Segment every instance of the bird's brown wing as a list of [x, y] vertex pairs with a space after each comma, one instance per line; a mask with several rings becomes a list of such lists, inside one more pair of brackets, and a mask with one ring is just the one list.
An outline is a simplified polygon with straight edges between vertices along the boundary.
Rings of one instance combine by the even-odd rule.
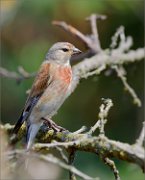
[[49, 63], [43, 63], [34, 81], [32, 88], [25, 104], [25, 106], [14, 128], [13, 132], [16, 133], [18, 132], [21, 126], [26, 119], [27, 121], [27, 119], [31, 113], [33, 108], [36, 104], [42, 95], [46, 88], [47, 88], [50, 77], [49, 75], [50, 65]]

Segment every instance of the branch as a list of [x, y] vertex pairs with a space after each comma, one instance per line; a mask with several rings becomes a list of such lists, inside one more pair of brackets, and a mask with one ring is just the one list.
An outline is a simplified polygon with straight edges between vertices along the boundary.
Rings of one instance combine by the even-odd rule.
[[145, 48], [140, 48], [136, 50], [131, 50], [127, 53], [122, 53], [120, 54], [116, 53], [116, 50], [112, 50], [112, 53], [110, 54], [104, 51], [104, 54], [103, 52], [99, 54], [95, 55], [90, 58], [87, 58], [83, 61], [77, 64], [72, 68], [73, 70], [73, 76], [72, 91], [76, 88], [81, 78], [84, 78], [85, 74], [86, 74], [92, 71], [92, 70], [96, 70], [102, 66], [109, 67], [110, 67], [113, 65], [119, 65], [131, 63], [136, 62], [143, 60], [145, 56], [144, 49]]
[[[121, 160], [133, 163], [139, 165], [143, 170], [144, 168], [144, 149], [143, 147], [133, 146], [126, 143], [124, 143], [117, 141], [111, 140], [106, 137], [99, 136], [99, 137], [92, 136], [85, 134], [74, 134], [68, 131], [56, 132], [54, 130], [50, 129], [51, 130], [45, 131], [42, 130], [38, 133], [37, 137], [37, 141], [42, 143], [36, 143], [33, 148], [37, 151], [41, 149], [42, 148], [53, 148], [57, 146], [58, 147], [70, 148], [70, 147], [80, 151], [85, 151], [99, 154], [103, 154], [105, 156], [110, 157], [114, 157]], [[0, 129], [6, 131], [10, 136], [14, 127], [9, 124], [4, 124], [6, 125], [1, 125]], [[23, 126], [20, 130], [16, 141], [20, 140], [24, 135], [25, 131], [25, 127]], [[58, 141], [60, 142], [48, 144], [52, 139]]]
[[52, 24], [55, 25], [59, 26], [60, 27], [70, 34], [77, 37], [78, 38], [94, 53], [99, 53], [101, 50], [100, 42], [99, 39], [98, 32], [96, 24], [96, 20], [100, 19], [102, 20], [106, 19], [106, 16], [102, 15], [93, 14], [89, 17], [85, 19], [88, 20], [89, 20], [91, 24], [92, 33], [91, 36], [87, 36], [82, 33], [72, 26], [67, 24], [66, 22], [62, 21], [53, 21]]
[[35, 77], [36, 73], [29, 73], [25, 71], [23, 67], [19, 66], [18, 69], [18, 73], [10, 71], [9, 71], [6, 69], [2, 67], [0, 67], [0, 76], [7, 78], [13, 79], [16, 80], [16, 81], [18, 84], [22, 82], [23, 80], [28, 79], [34, 77]]

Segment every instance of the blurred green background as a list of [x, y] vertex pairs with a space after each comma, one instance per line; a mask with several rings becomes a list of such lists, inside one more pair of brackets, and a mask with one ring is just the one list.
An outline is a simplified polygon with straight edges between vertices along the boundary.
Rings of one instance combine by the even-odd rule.
[[[144, 1], [139, 0], [56, 0], [1, 0], [1, 22], [0, 26], [1, 30], [1, 65], [11, 71], [17, 71], [17, 66], [22, 66], [29, 72], [37, 71], [49, 47], [54, 43], [58, 41], [67, 41], [72, 43], [77, 47], [84, 51], [86, 50], [83, 44], [77, 39], [69, 35], [62, 30], [50, 24], [52, 20], [63, 20], [74, 26], [87, 35], [90, 33], [90, 25], [84, 20], [92, 13], [98, 13], [107, 15], [107, 20], [98, 22], [101, 44], [104, 49], [109, 47], [111, 41], [111, 37], [120, 25], [124, 25], [126, 34], [132, 36], [134, 41], [133, 48], [143, 47], [143, 10]], [[106, 135], [110, 138], [121, 141], [131, 143], [138, 137], [143, 119], [143, 105], [140, 109], [132, 103], [132, 98], [125, 92], [122, 84], [113, 71], [108, 77], [106, 71], [100, 74], [102, 75], [92, 77], [86, 80], [82, 80], [78, 87], [70, 97], [66, 101], [54, 118], [57, 123], [71, 131], [75, 131], [83, 125], [90, 127], [96, 122], [100, 103], [101, 105], [101, 98], [110, 98], [114, 101], [114, 106], [109, 113], [108, 122], [105, 127]], [[1, 118], [3, 123], [12, 123], [16, 122], [22, 109], [26, 99], [26, 90], [30, 88], [34, 79], [27, 80], [18, 85], [14, 80], [2, 78], [1, 83]], [[92, 176], [98, 176], [103, 179], [110, 180], [114, 178], [110, 169], [101, 162], [97, 156], [88, 153], [78, 152], [75, 163], [78, 168]], [[133, 87], [143, 103], [143, 86], [144, 82], [143, 75], [143, 61], [125, 66], [129, 83]], [[138, 166], [115, 160], [121, 176], [123, 180], [133, 179], [131, 180], [143, 180], [143, 174]], [[62, 173], [62, 178], [67, 179], [67, 173]]]

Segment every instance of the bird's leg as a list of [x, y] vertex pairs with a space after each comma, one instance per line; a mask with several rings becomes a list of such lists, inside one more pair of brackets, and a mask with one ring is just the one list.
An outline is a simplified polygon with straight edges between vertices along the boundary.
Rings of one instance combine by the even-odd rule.
[[54, 131], [59, 132], [64, 131], [68, 131], [66, 129], [62, 127], [57, 125], [54, 121], [49, 118], [43, 118], [41, 119], [45, 122], [43, 123], [48, 126], [54, 130]]

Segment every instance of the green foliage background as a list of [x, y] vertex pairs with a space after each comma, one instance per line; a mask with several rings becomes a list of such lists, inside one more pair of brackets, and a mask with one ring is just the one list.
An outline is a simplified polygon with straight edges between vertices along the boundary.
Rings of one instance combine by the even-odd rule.
[[[143, 47], [143, 0], [54, 0], [23, 0], [19, 1], [7, 0], [1, 0], [1, 22], [0, 26], [1, 30], [1, 65], [6, 68], [12, 71], [16, 71], [18, 66], [22, 66], [29, 72], [37, 71], [49, 47], [54, 43], [58, 41], [68, 41], [74, 44], [79, 48], [84, 51], [86, 50], [83, 44], [73, 37], [71, 37], [63, 31], [51, 24], [51, 20], [63, 20], [74, 26], [86, 34], [90, 34], [90, 26], [84, 19], [92, 13], [99, 13], [107, 15], [107, 20], [98, 23], [101, 43], [103, 48], [108, 48], [111, 41], [111, 37], [117, 28], [121, 25], [125, 26], [126, 34], [132, 36], [134, 40], [134, 44], [133, 48]], [[106, 71], [99, 76], [92, 77], [86, 80], [82, 80], [80, 84], [75, 91], [67, 100], [54, 118], [57, 123], [73, 132], [84, 125], [89, 127], [93, 125], [97, 119], [97, 115], [102, 97], [113, 99], [114, 106], [110, 112], [107, 125], [105, 126], [106, 135], [110, 138], [124, 142], [133, 143], [139, 133], [143, 119], [143, 107], [139, 108], [133, 105], [131, 96], [124, 91], [124, 87], [114, 72], [109, 71], [110, 75], [108, 77]], [[26, 99], [26, 90], [29, 89], [34, 79], [27, 80], [18, 85], [16, 82], [10, 79], [1, 79], [1, 87], [1, 118], [3, 123], [13, 123], [17, 120]], [[97, 156], [82, 152], [78, 152], [75, 163], [78, 168], [92, 176], [98, 176], [104, 179], [110, 180], [114, 178], [110, 169], [101, 162]], [[143, 86], [144, 82], [143, 75], [143, 62], [126, 65], [128, 81], [133, 87], [143, 103]], [[143, 174], [137, 166], [116, 160], [117, 166], [120, 172], [120, 175], [123, 180], [133, 179], [131, 180], [143, 180]], [[65, 178], [68, 176], [64, 173], [61, 178]]]

